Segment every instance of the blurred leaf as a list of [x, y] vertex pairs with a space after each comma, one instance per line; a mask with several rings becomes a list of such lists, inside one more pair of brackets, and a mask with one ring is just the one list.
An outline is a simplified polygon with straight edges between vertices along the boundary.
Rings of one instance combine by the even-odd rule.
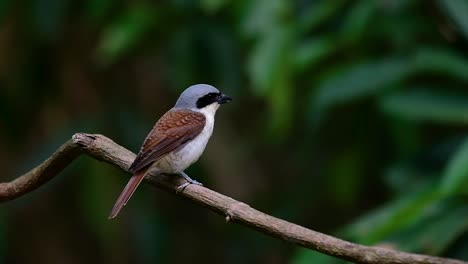
[[255, 92], [258, 94], [263, 95], [273, 87], [277, 81], [281, 81], [283, 73], [289, 66], [291, 47], [294, 41], [294, 33], [291, 28], [292, 27], [283, 26], [261, 38], [256, 45], [250, 57], [248, 64], [248, 68], [251, 79], [254, 85]]
[[342, 29], [341, 36], [346, 42], [356, 42], [360, 40], [366, 29], [376, 11], [376, 1], [360, 1], [351, 7], [351, 9], [345, 18]]
[[210, 13], [214, 13], [221, 9], [222, 8], [231, 1], [227, 0], [201, 0], [200, 2], [201, 6], [206, 12]]
[[269, 132], [272, 136], [276, 137], [285, 135], [290, 127], [292, 114], [291, 103], [293, 98], [292, 77], [292, 48], [296, 41], [296, 33], [292, 25], [288, 24], [282, 24], [274, 30], [263, 35], [258, 41], [248, 61], [248, 68], [250, 77], [252, 81], [254, 90], [257, 94], [262, 96], [269, 100], [271, 112], [271, 119]]
[[271, 33], [275, 31], [278, 26], [282, 24], [282, 20], [291, 10], [291, 2], [287, 0], [259, 0], [255, 1], [248, 1], [248, 6], [242, 25], [242, 32], [247, 36], [252, 37], [256, 37], [263, 34], [267, 33]]
[[319, 26], [326, 21], [331, 18], [345, 5], [347, 1], [343, 0], [337, 0], [333, 1], [311, 1], [312, 4], [303, 11], [299, 18], [299, 31], [302, 33], [315, 30]]
[[435, 178], [434, 175], [428, 175], [428, 172], [421, 171], [406, 164], [395, 164], [387, 169], [385, 173], [385, 178], [386, 183], [392, 190], [392, 191], [398, 195], [406, 193], [408, 189], [409, 190], [417, 188], [427, 182], [428, 178]]
[[460, 146], [458, 151], [452, 157], [443, 175], [443, 179], [441, 185], [441, 190], [443, 194], [450, 195], [460, 193], [468, 194], [468, 137], [464, 143]]
[[439, 190], [435, 184], [427, 184], [418, 189], [412, 190], [390, 202], [386, 205], [374, 211], [359, 219], [354, 223], [346, 227], [344, 233], [352, 239], [364, 244], [374, 244], [379, 242], [386, 237], [399, 230], [412, 224], [422, 217], [423, 212], [429, 208], [440, 196]]
[[[409, 155], [400, 155], [400, 161], [391, 166], [386, 170], [384, 179], [395, 195], [399, 195], [405, 193], [409, 189], [413, 189], [422, 185], [429, 180], [435, 180], [439, 181], [441, 177], [441, 171], [446, 168], [449, 160], [456, 152], [462, 143], [466, 140], [465, 137], [454, 136], [447, 139], [440, 140], [437, 144], [433, 144], [428, 146], [418, 142]], [[420, 141], [424, 140], [415, 136], [426, 130], [420, 125], [418, 131], [407, 132], [415, 135], [410, 135], [408, 140], [396, 140], [398, 144], [405, 144], [406, 141], [411, 145], [411, 140]], [[403, 121], [399, 126], [413, 130], [415, 126], [415, 122]], [[401, 123], [396, 118], [396, 123]]]
[[440, 255], [449, 247], [451, 243], [467, 230], [468, 226], [468, 222], [460, 219], [468, 219], [468, 208], [462, 204], [451, 201], [444, 201], [435, 205], [428, 211], [426, 216], [410, 226], [396, 233], [389, 239], [390, 243], [394, 243], [398, 245], [398, 249], [413, 252], [421, 252], [433, 255]]
[[294, 59], [294, 64], [296, 71], [300, 72], [306, 70], [306, 68], [310, 68], [315, 66], [320, 63], [323, 59], [338, 49], [339, 46], [337, 42], [332, 39], [328, 37], [321, 37], [301, 42], [295, 50]]
[[462, 33], [468, 41], [468, 2], [465, 0], [439, 0], [439, 6], [440, 4], [443, 8], [443, 9], [451, 18], [457, 25]]
[[[420, 12], [421, 1], [408, 0], [406, 1], [398, 1], [386, 2], [386, 5], [381, 2], [377, 2], [377, 11], [376, 15], [369, 26], [366, 36], [368, 36], [375, 40], [375, 38], [383, 40], [385, 44], [380, 41], [378, 43], [365, 39], [360, 42], [364, 45], [370, 45], [368, 48], [372, 50], [375, 45], [382, 46], [393, 46], [392, 50], [406, 51], [412, 47], [417, 47], [425, 43], [419, 40], [429, 33], [430, 35], [434, 30], [428, 26], [431, 25], [422, 18], [422, 12]], [[395, 2], [413, 5], [416, 3], [416, 8], [409, 8], [407, 7], [401, 10], [397, 7], [402, 5]]]
[[413, 66], [413, 72], [418, 73], [423, 73], [428, 74], [433, 73], [442, 74], [461, 80], [468, 81], [468, 58], [464, 57], [464, 55], [455, 53], [453, 50], [437, 48], [423, 48], [418, 50], [412, 62]]
[[157, 13], [153, 9], [146, 6], [142, 6], [138, 5], [130, 10], [115, 23], [108, 27], [104, 32], [98, 47], [97, 54], [101, 61], [105, 64], [111, 63], [117, 60], [126, 52], [136, 45], [143, 37], [145, 33], [149, 30], [156, 20]]
[[386, 113], [393, 116], [409, 120], [420, 121], [427, 121], [447, 123], [468, 123], [468, 97], [462, 96], [437, 91], [430, 91], [419, 89], [410, 91], [394, 93], [384, 97], [381, 99], [380, 104], [381, 109]]
[[444, 74], [462, 80], [468, 80], [468, 61], [461, 56], [445, 50], [424, 48], [418, 51], [415, 56], [408, 60], [393, 58], [389, 58], [379, 61], [348, 66], [346, 70], [336, 73], [330, 78], [324, 80], [317, 89], [317, 93], [312, 100], [312, 106], [321, 109], [337, 104], [352, 101], [364, 97], [376, 94], [403, 80], [411, 75], [426, 73], [435, 73]]
[[313, 250], [301, 248], [302, 249], [297, 250], [290, 263], [293, 264], [342, 264], [347, 263], [346, 261], [335, 258], [315, 251]]
[[335, 74], [331, 77], [326, 79], [318, 86], [316, 95], [312, 99], [312, 106], [321, 109], [328, 107], [335, 104], [347, 102], [368, 96], [376, 94], [390, 88], [393, 85], [400, 81], [408, 75], [409, 69], [405, 60], [394, 58], [389, 58], [379, 61], [364, 63], [357, 65], [352, 65], [343, 71]]

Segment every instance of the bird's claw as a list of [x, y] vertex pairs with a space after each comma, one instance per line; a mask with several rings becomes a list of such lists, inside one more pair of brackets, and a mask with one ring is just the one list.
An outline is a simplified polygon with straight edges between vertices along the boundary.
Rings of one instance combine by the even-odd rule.
[[183, 191], [187, 186], [191, 184], [190, 182], [186, 182], [182, 184], [176, 188], [176, 192], [177, 194]]
[[203, 184], [197, 181], [193, 180], [192, 182], [186, 182], [182, 184], [176, 188], [176, 193], [178, 193], [183, 192], [181, 191], [185, 190], [185, 188], [191, 184], [200, 185], [198, 186], [203, 186]]
[[189, 184], [193, 184], [201, 186], [203, 186], [203, 184], [195, 180], [191, 180], [193, 181], [189, 182]]

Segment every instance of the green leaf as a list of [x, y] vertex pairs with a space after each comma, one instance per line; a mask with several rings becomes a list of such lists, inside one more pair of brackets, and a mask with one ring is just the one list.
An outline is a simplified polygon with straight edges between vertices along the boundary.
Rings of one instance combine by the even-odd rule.
[[265, 95], [267, 91], [271, 90], [275, 86], [277, 81], [281, 81], [284, 69], [289, 66], [291, 47], [294, 42], [294, 33], [290, 27], [284, 26], [272, 32], [271, 32], [259, 40], [249, 59], [248, 66], [249, 74], [254, 86], [256, 92], [261, 95]]
[[157, 13], [152, 9], [146, 6], [137, 6], [131, 9], [114, 24], [107, 28], [104, 32], [98, 47], [97, 53], [103, 64], [108, 64], [113, 62], [122, 56], [126, 52], [136, 45], [143, 37], [145, 33], [149, 30], [155, 21]]
[[336, 41], [328, 37], [321, 37], [301, 42], [295, 50], [295, 52], [293, 60], [294, 66], [297, 71], [302, 71], [312, 67], [318, 64], [325, 58], [339, 48], [339, 46]]
[[460, 123], [464, 124], [468, 123], [468, 97], [454, 94], [450, 94], [445, 92], [416, 89], [416, 90], [394, 93], [382, 98], [380, 102], [380, 106], [383, 111], [388, 114], [399, 118], [416, 121], [427, 121], [445, 123]]
[[440, 198], [439, 190], [436, 184], [427, 184], [402, 196], [392, 201], [388, 204], [368, 214], [347, 227], [344, 231], [345, 234], [360, 243], [369, 244], [374, 244], [379, 242], [391, 234], [406, 227], [419, 220], [424, 212], [436, 201]]
[[256, 1], [248, 1], [248, 5], [245, 17], [241, 21], [242, 31], [245, 35], [250, 37], [255, 36], [262, 35], [268, 33], [274, 32], [278, 26], [282, 23], [283, 18], [289, 14], [291, 10], [291, 2], [286, 0], [258, 0]]
[[440, 255], [459, 237], [468, 229], [468, 208], [462, 203], [450, 200], [446, 200], [435, 204], [425, 214], [420, 220], [392, 235], [388, 241], [392, 244], [397, 244], [399, 249], [412, 252], [421, 252], [433, 255]]
[[321, 109], [340, 103], [349, 102], [364, 97], [374, 95], [390, 88], [408, 75], [409, 71], [407, 61], [396, 58], [389, 58], [379, 61], [364, 63], [357, 65], [352, 65], [343, 71], [334, 75], [330, 78], [324, 80], [317, 89], [317, 93], [313, 99], [313, 107], [317, 107]]
[[441, 184], [441, 189], [442, 193], [446, 195], [450, 195], [458, 193], [463, 193], [468, 194], [468, 136], [464, 143], [460, 146], [459, 150], [455, 153], [449, 162], [447, 167], [443, 175], [444, 177]]
[[292, 110], [291, 103], [293, 98], [292, 79], [292, 48], [296, 40], [296, 35], [292, 25], [283, 25], [275, 30], [264, 35], [259, 40], [249, 59], [248, 66], [249, 75], [256, 93], [261, 96], [265, 97], [270, 103], [271, 114], [269, 131], [272, 136], [276, 137], [284, 135], [288, 132], [291, 124]]
[[337, 72], [329, 78], [325, 79], [319, 86], [316, 93], [312, 99], [312, 110], [320, 110], [338, 104], [350, 102], [365, 97], [375, 95], [390, 88], [394, 85], [413, 75], [420, 74], [440, 74], [461, 80], [468, 81], [468, 60], [461, 55], [444, 49], [424, 48], [419, 50], [414, 56], [407, 59], [399, 58], [388, 58], [377, 61], [364, 63], [357, 65], [350, 65], [344, 70]]
[[365, 33], [368, 26], [371, 22], [373, 17], [377, 10], [375, 1], [359, 1], [354, 5], [352, 6], [343, 23], [341, 35], [342, 39], [346, 42], [357, 42], [362, 36]]
[[210, 13], [214, 13], [221, 9], [222, 8], [231, 1], [227, 0], [201, 0], [200, 3], [201, 7], [207, 12]]
[[468, 59], [463, 54], [459, 54], [452, 51], [448, 49], [434, 48], [423, 48], [418, 50], [416, 54], [412, 60], [412, 72], [417, 73], [422, 72], [426, 74], [434, 74], [432, 73], [440, 74], [460, 80], [468, 81]]
[[462, 33], [468, 41], [468, 2], [465, 0], [439, 0], [439, 4], [443, 9], [451, 18], [459, 28]]
[[384, 179], [387, 186], [391, 188], [392, 192], [398, 195], [405, 193], [410, 189], [417, 188], [422, 185], [426, 182], [428, 178], [436, 178], [440, 176], [433, 173], [429, 174], [427, 171], [423, 171], [417, 168], [414, 168], [408, 164], [404, 163], [398, 163], [391, 166], [386, 170]]

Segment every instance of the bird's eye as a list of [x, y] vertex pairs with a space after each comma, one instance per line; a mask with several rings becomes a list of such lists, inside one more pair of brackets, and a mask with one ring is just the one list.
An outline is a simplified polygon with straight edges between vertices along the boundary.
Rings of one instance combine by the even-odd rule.
[[202, 108], [215, 102], [219, 100], [218, 99], [221, 94], [222, 93], [217, 93], [211, 92], [213, 93], [207, 93], [197, 100], [197, 106], [198, 108]]

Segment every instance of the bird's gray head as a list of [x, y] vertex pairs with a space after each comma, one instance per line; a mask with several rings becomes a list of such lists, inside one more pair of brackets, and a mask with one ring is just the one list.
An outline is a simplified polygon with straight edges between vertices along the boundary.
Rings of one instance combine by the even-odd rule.
[[180, 96], [177, 101], [175, 105], [176, 108], [201, 109], [213, 104], [222, 104], [230, 102], [232, 100], [228, 95], [222, 94], [219, 90], [214, 87], [210, 85], [204, 84], [196, 84], [186, 89]]

